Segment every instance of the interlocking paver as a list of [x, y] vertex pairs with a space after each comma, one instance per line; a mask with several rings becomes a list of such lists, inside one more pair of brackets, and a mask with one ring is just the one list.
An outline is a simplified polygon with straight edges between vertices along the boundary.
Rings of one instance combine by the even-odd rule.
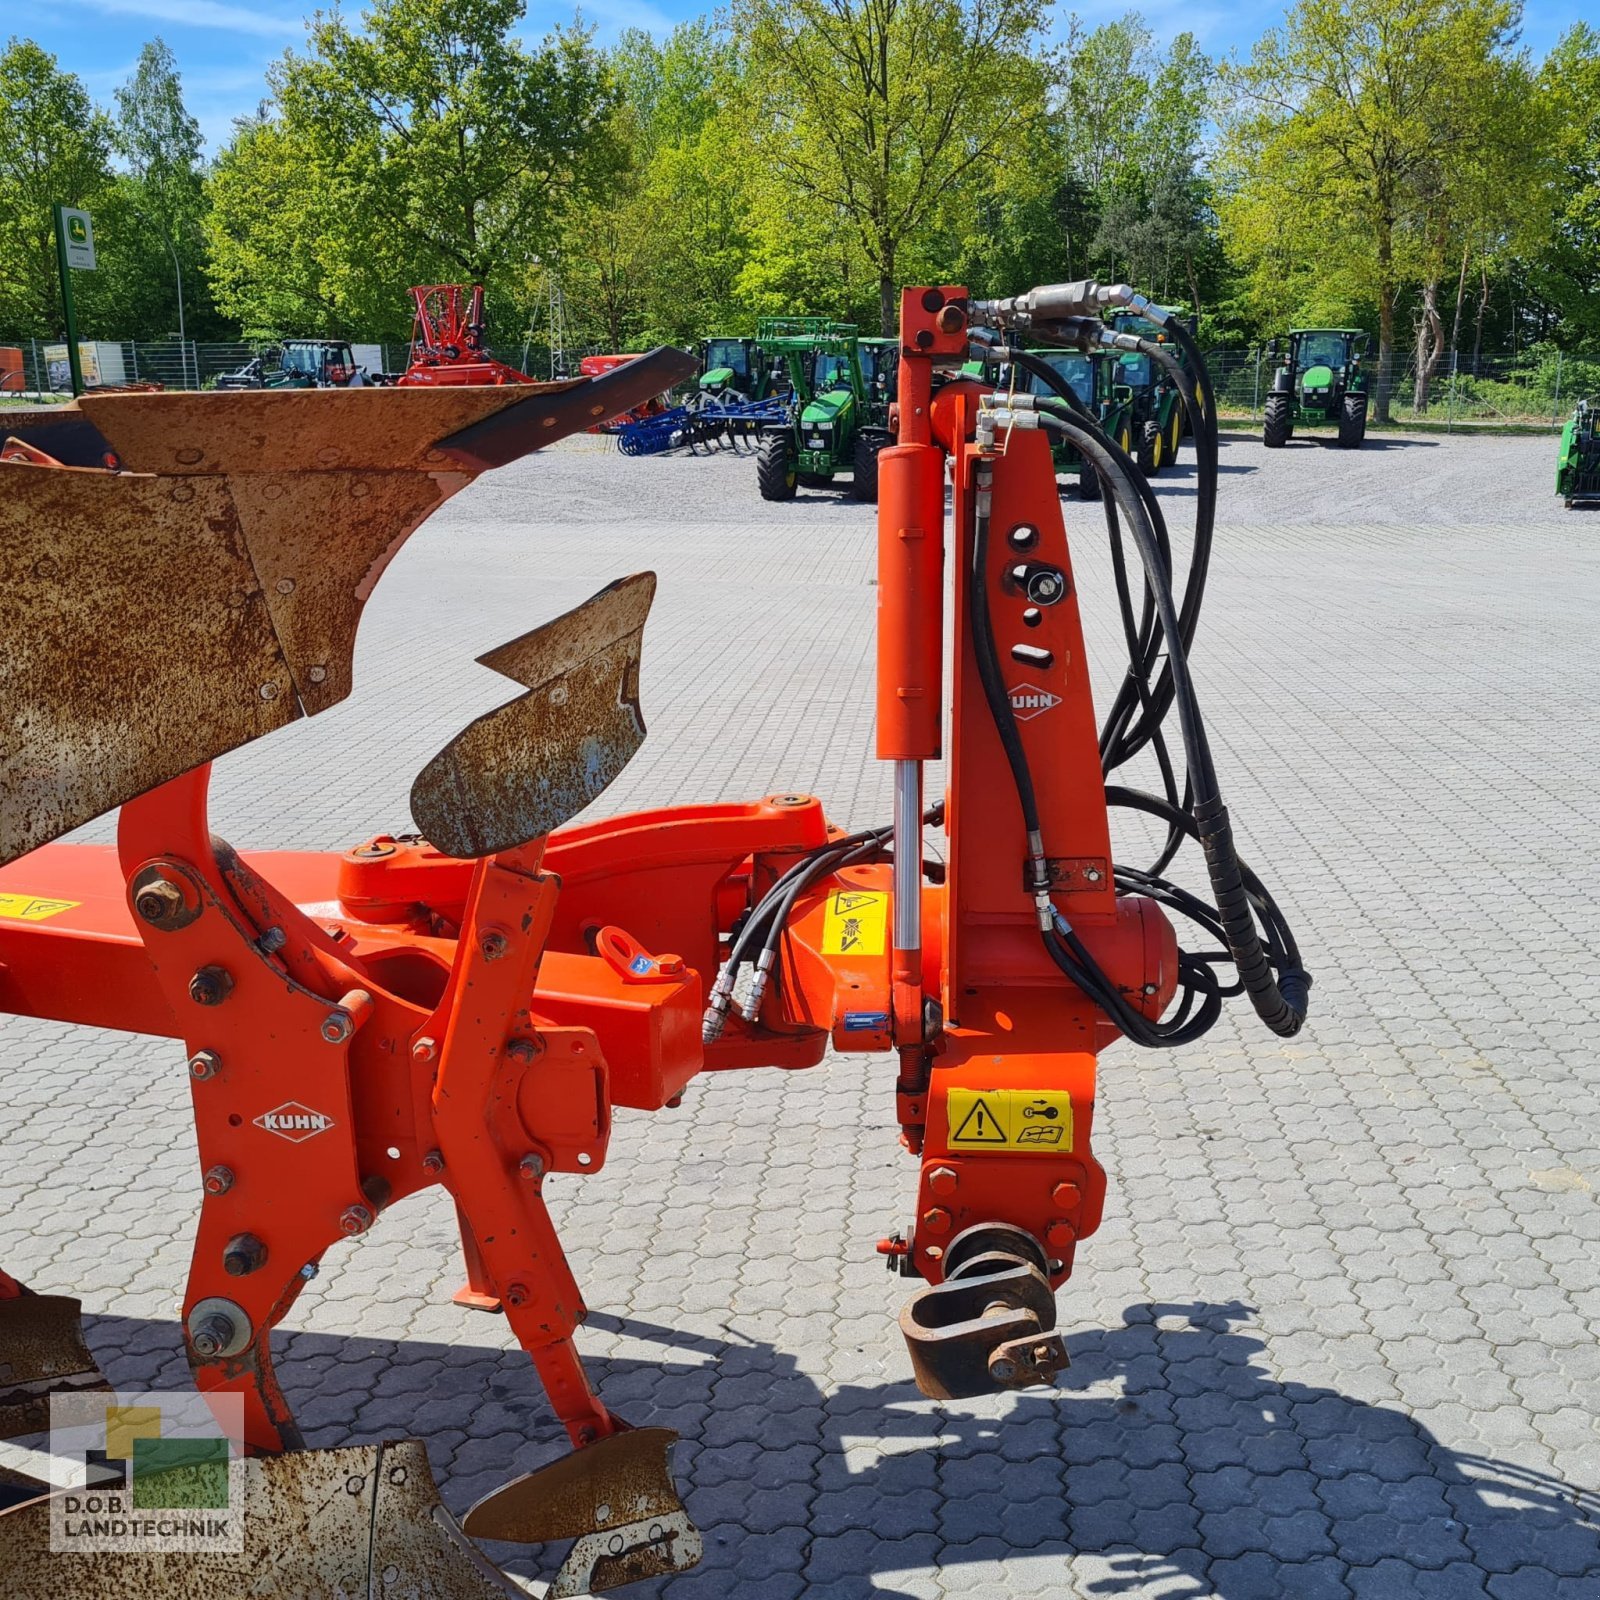
[[[810, 1074], [713, 1075], [660, 1118], [620, 1113], [604, 1171], [548, 1186], [593, 1317], [581, 1338], [603, 1393], [629, 1419], [679, 1427], [682, 1476], [708, 1546], [702, 1570], [640, 1591], [674, 1600], [1070, 1597], [1074, 1600], [1589, 1600], [1600, 1591], [1600, 1343], [1600, 913], [1591, 890], [1600, 864], [1600, 681], [1582, 639], [1600, 606], [1600, 545], [1580, 520], [1500, 521], [1507, 471], [1547, 478], [1549, 442], [1385, 439], [1350, 458], [1228, 442], [1217, 553], [1194, 667], [1245, 855], [1281, 893], [1317, 981], [1303, 1036], [1277, 1042], [1236, 1010], [1202, 1043], [1156, 1057], [1120, 1045], [1104, 1056], [1095, 1144], [1112, 1177], [1106, 1217], [1060, 1301], [1073, 1366], [1055, 1392], [940, 1406], [916, 1396], [892, 1320], [908, 1286], [883, 1274], [871, 1245], [905, 1218], [915, 1167], [898, 1149], [883, 1061], [833, 1057]], [[850, 827], [889, 815], [888, 772], [872, 760], [872, 515], [826, 496], [759, 507], [748, 461], [628, 462], [587, 443], [486, 478], [448, 505], [400, 555], [367, 609], [351, 701], [217, 765], [215, 828], [241, 847], [333, 848], [404, 826], [413, 773], [463, 724], [507, 694], [474, 656], [646, 563], [661, 575], [642, 673], [650, 738], [597, 810], [812, 790]], [[83, 1293], [106, 1370], [129, 1387], [184, 1381], [175, 1314], [198, 1197], [186, 1080], [172, 1045], [10, 1018], [0, 1023], [8, 1092], [0, 1108], [2, 1263], [40, 1288]], [[280, 1342], [282, 1379], [314, 1442], [421, 1435], [453, 1508], [553, 1456], [563, 1442], [502, 1322], [449, 1304], [461, 1275], [449, 1203], [437, 1193], [406, 1202], [357, 1245], [331, 1250]], [[1103, 686], [1115, 671], [1117, 638], [1098, 511], [1066, 503], [1092, 655]], [[1188, 470], [1157, 481], [1181, 539]], [[545, 1556], [498, 1550], [519, 1575], [550, 1572]], [[1137, 861], [1149, 837], [1132, 828], [1118, 852]]]

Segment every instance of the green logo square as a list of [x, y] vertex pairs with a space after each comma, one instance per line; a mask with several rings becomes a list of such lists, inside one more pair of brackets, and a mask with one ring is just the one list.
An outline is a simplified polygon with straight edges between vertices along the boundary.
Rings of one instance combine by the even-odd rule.
[[227, 1438], [175, 1439], [138, 1439], [133, 1442], [131, 1496], [134, 1509], [223, 1509], [229, 1505], [229, 1446]]

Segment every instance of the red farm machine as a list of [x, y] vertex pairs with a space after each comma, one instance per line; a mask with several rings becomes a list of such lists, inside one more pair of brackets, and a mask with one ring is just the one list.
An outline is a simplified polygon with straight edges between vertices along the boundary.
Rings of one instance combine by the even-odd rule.
[[482, 285], [430, 285], [411, 288], [415, 306], [409, 364], [396, 383], [402, 387], [491, 386], [532, 383], [532, 378], [492, 356], [486, 344], [487, 326]]
[[[604, 1167], [614, 1107], [661, 1109], [709, 1070], [815, 1066], [829, 1049], [874, 1053], [914, 1175], [914, 1223], [879, 1248], [917, 1286], [899, 1320], [920, 1389], [950, 1401], [1048, 1381], [1067, 1363], [1054, 1298], [1100, 1220], [1107, 1179], [1093, 1152], [1098, 1053], [1122, 1039], [1147, 1050], [1198, 1038], [1241, 991], [1278, 1035], [1301, 1027], [1309, 983], [1282, 915], [1235, 849], [1185, 657], [1197, 623], [1217, 494], [1215, 411], [1203, 362], [1152, 343], [1194, 417], [1198, 478], [1193, 559], [1179, 581], [1160, 507], [1091, 416], [958, 373], [970, 356], [1004, 371], [1012, 338], [1086, 340], [1107, 306], [1162, 315], [1131, 289], [1076, 282], [982, 304], [952, 285], [902, 295], [897, 440], [879, 455], [877, 757], [893, 764], [893, 819], [844, 833], [809, 794], [680, 806], [577, 822], [644, 739], [638, 672], [655, 577], [637, 572], [481, 658], [518, 692], [459, 731], [417, 775], [410, 800], [420, 838], [372, 837], [333, 854], [236, 851], [210, 832], [208, 764], [347, 696], [364, 598], [408, 533], [475, 477], [692, 376], [692, 358], [664, 349], [595, 379], [552, 384], [97, 397], [11, 418], [0, 473], [0, 600], [7, 706], [0, 742], [0, 953], [8, 1011], [169, 1038], [192, 1093], [199, 1220], [180, 1314], [195, 1387], [241, 1409], [248, 1534], [238, 1554], [163, 1556], [159, 1570], [48, 1548], [55, 1494], [0, 1515], [0, 1567], [13, 1600], [101, 1600], [113, 1594], [476, 1599], [524, 1592], [482, 1558], [473, 1538], [573, 1542], [552, 1594], [598, 1591], [693, 1565], [700, 1540], [672, 1482], [667, 1430], [630, 1428], [591, 1384], [574, 1340], [586, 1313], [545, 1196]], [[438, 1503], [416, 1441], [307, 1451], [274, 1371], [271, 1336], [320, 1262], [431, 1185], [455, 1200], [472, 1289], [500, 1306], [568, 1433], [572, 1454], [487, 1496], [457, 1525]], [[1129, 669], [1097, 729], [1073, 571], [1051, 457], [1052, 436], [1067, 438], [1101, 477], [1110, 533], [1135, 580], [1120, 586]], [[53, 1396], [101, 1382], [77, 1328], [77, 1300], [0, 1279], [0, 1419], [14, 1435], [40, 1427]], [[1167, 843], [1146, 869], [1114, 861], [1108, 815], [1118, 807], [1154, 822]], [[1167, 861], [1188, 841], [1202, 846], [1210, 898], [1167, 880]], [[1162, 793], [1119, 785], [1115, 770], [1141, 751], [1161, 753]], [[64, 843], [62, 834], [118, 807], [116, 844]], [[942, 756], [949, 781], [930, 801], [924, 767]], [[943, 836], [940, 866], [923, 851], [926, 829]], [[1180, 947], [1174, 915], [1200, 936]]]

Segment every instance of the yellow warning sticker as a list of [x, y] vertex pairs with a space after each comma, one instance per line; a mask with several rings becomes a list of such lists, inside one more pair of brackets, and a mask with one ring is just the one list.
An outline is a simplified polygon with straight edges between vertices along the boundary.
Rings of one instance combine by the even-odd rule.
[[11, 920], [41, 921], [78, 906], [81, 902], [5, 893], [0, 893], [0, 918]]
[[885, 950], [888, 896], [878, 892], [840, 889], [830, 893], [826, 907], [822, 950], [824, 954], [872, 956], [882, 955]]
[[1063, 1091], [1005, 1089], [979, 1090], [952, 1088], [947, 1094], [948, 1143], [951, 1150], [1029, 1152], [1057, 1154], [1073, 1150], [1073, 1114], [1070, 1096]]

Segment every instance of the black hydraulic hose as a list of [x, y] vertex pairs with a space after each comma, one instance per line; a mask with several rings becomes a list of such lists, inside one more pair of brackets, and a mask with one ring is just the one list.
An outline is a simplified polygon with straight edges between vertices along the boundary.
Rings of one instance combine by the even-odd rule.
[[[1122, 501], [1167, 638], [1167, 662], [1185, 750], [1197, 838], [1203, 849], [1225, 943], [1256, 1012], [1273, 1032], [1287, 1038], [1297, 1033], [1305, 1020], [1310, 978], [1296, 966], [1274, 975], [1257, 927], [1226, 810], [1218, 788], [1214, 764], [1183, 647], [1178, 612], [1154, 536], [1136, 496]], [[1042, 424], [1069, 437], [1080, 449], [1099, 454], [1101, 448], [1087, 431], [1046, 413], [1039, 413]]]

